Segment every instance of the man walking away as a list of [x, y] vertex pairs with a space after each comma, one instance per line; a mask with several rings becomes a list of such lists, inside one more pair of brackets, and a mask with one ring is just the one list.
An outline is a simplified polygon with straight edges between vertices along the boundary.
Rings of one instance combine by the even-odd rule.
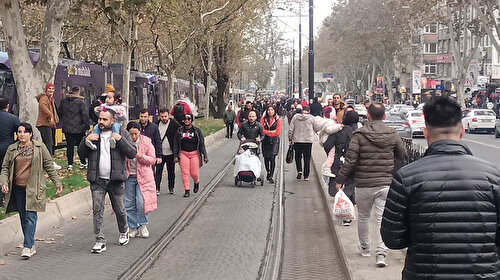
[[156, 173], [155, 178], [157, 195], [161, 194], [160, 193], [160, 188], [162, 179], [163, 169], [164, 165], [167, 164], [168, 180], [168, 186], [170, 194], [174, 194], [175, 176], [175, 167], [173, 150], [174, 138], [178, 129], [182, 126], [173, 118], [171, 118], [169, 112], [167, 108], [160, 109], [160, 119], [158, 125], [161, 140], [162, 156], [161, 161], [156, 167]]
[[402, 159], [405, 155], [403, 143], [395, 129], [386, 126], [383, 120], [385, 117], [385, 108], [383, 104], [379, 102], [375, 102], [369, 106], [367, 115], [369, 122], [354, 133], [350, 142], [345, 158], [344, 164], [337, 175], [336, 184], [337, 189], [340, 189], [350, 175], [354, 172], [356, 200], [358, 212], [358, 236], [359, 240], [358, 249], [363, 257], [371, 257], [370, 248], [369, 219], [373, 206], [375, 207], [375, 215], [377, 224], [375, 241], [377, 245], [376, 254], [376, 263], [378, 267], [386, 267], [386, 262], [387, 248], [383, 242], [380, 235], [380, 225], [388, 191], [393, 176], [394, 168], [394, 158]]
[[496, 166], [473, 156], [468, 147], [460, 140], [464, 135], [464, 128], [461, 122], [461, 106], [450, 98], [437, 97], [425, 104], [423, 109], [425, 121], [424, 135], [429, 145], [423, 158], [400, 169], [395, 175], [390, 188], [382, 221], [381, 234], [386, 245], [392, 249], [408, 248], [404, 268], [402, 272], [402, 279], [500, 279], [500, 265], [498, 251], [500, 244], [499, 228], [500, 208], [500, 173]]
[[318, 98], [316, 97], [315, 97], [310, 105], [311, 115], [316, 116], [322, 116], [323, 114], [323, 109], [322, 105], [318, 102]]
[[[129, 241], [129, 231], [124, 203], [124, 195], [125, 187], [124, 183], [127, 178], [127, 170], [125, 158], [134, 159], [137, 154], [137, 149], [133, 143], [128, 132], [121, 127], [120, 134], [112, 133], [111, 128], [115, 120], [115, 112], [108, 108], [99, 113], [98, 123], [101, 133], [92, 133], [85, 138], [80, 144], [81, 155], [88, 158], [87, 180], [89, 181], [93, 204], [93, 221], [94, 233], [96, 236], [96, 242], [91, 251], [93, 253], [100, 253], [106, 250], [106, 241], [103, 229], [103, 219], [105, 199], [106, 193], [108, 193], [115, 216], [117, 221], [120, 234], [118, 241], [120, 245], [126, 245]], [[116, 147], [111, 149], [109, 140], [112, 136], [116, 142]], [[98, 141], [97, 149], [93, 150], [90, 146], [93, 141]]]
[[[294, 115], [290, 124], [288, 135], [290, 144], [293, 144], [295, 152], [295, 159], [297, 171], [297, 179], [300, 180], [304, 174], [304, 181], [309, 181], [311, 152], [312, 150], [312, 144], [317, 137], [314, 128], [315, 119], [310, 113], [310, 106], [304, 106], [301, 112]], [[302, 173], [302, 157], [304, 160], [304, 173]]]
[[226, 138], [232, 138], [233, 134], [234, 123], [236, 120], [236, 115], [233, 109], [231, 104], [230, 103], [227, 107], [227, 109], [224, 113], [223, 118], [223, 120], [226, 126]]
[[[2, 163], [8, 147], [14, 143], [14, 133], [16, 132], [20, 122], [19, 118], [15, 115], [8, 113], [9, 109], [9, 100], [6, 98], [0, 98], [0, 123], [4, 129], [0, 129], [0, 164]], [[3, 204], [3, 200], [4, 194], [0, 191], [0, 208]]]
[[[62, 123], [62, 130], [65, 135], [67, 147], [67, 154], [68, 170], [73, 170], [74, 152], [74, 147], [79, 145], [79, 144], [84, 137], [86, 132], [90, 127], [90, 121], [87, 106], [83, 96], [81, 96], [81, 89], [77, 86], [72, 87], [71, 92], [64, 97], [59, 106], [60, 115], [60, 119]], [[80, 168], [82, 169], [87, 167], [86, 159], [80, 156]]]

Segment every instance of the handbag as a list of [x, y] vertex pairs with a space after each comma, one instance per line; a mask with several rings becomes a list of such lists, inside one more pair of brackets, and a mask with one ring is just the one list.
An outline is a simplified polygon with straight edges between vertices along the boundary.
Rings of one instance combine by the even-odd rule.
[[294, 152], [293, 145], [289, 145], [289, 146], [286, 157], [286, 163], [290, 164], [291, 163], [293, 162], [294, 154]]

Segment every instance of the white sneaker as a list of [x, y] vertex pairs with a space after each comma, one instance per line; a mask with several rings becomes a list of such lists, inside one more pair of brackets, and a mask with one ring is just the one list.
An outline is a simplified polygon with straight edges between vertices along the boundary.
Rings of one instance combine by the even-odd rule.
[[69, 170], [73, 170], [73, 165], [68, 165], [67, 169]]
[[120, 245], [124, 246], [128, 244], [129, 240], [129, 230], [127, 227], [127, 231], [124, 233], [120, 233], [119, 239], [118, 241]]
[[32, 257], [30, 256], [33, 256], [36, 252], [35, 246], [31, 247], [33, 248], [23, 248], [21, 255], [21, 257], [24, 259], [28, 259]]
[[91, 251], [91, 253], [98, 254], [106, 250], [106, 243], [105, 243], [101, 241], [97, 241], [93, 247]]
[[80, 169], [87, 169], [88, 164], [86, 163], [84, 164], [80, 163]]
[[386, 259], [386, 257], [382, 255], [376, 255], [376, 263], [377, 267], [381, 267], [379, 268], [385, 267], [387, 266]]
[[86, 140], [85, 141], [86, 147], [87, 145], [90, 149], [95, 150], [97, 150], [97, 148], [96, 144], [92, 143], [92, 141]]
[[146, 226], [147, 225], [143, 225], [139, 227], [139, 232], [141, 237], [146, 238], [150, 237], [149, 236], [149, 232]]
[[138, 237], [139, 235], [139, 230], [137, 228], [133, 228], [129, 230], [129, 237], [131, 238]]
[[53, 164], [55, 170], [59, 170], [63, 168], [54, 161]]
[[331, 172], [331, 170], [324, 170], [323, 172], [323, 176], [331, 177], [332, 178], [336, 178], [336, 175]]
[[360, 253], [362, 257], [371, 257], [371, 254], [368, 248], [363, 248], [360, 243], [359, 245], [358, 243], [357, 248]]

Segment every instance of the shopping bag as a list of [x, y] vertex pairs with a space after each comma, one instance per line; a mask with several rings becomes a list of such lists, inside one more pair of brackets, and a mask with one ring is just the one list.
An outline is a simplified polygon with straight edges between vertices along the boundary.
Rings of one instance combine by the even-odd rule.
[[289, 148], [287, 152], [286, 158], [286, 162], [289, 164], [293, 162], [294, 154], [294, 152], [293, 145], [289, 145]]
[[335, 196], [333, 211], [334, 218], [338, 220], [354, 220], [355, 218], [355, 209], [353, 204], [347, 196], [342, 189], [340, 189]]

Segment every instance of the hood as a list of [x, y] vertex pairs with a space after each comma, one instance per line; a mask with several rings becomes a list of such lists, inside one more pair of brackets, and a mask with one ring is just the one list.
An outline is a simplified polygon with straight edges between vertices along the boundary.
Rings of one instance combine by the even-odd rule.
[[42, 93], [38, 95], [37, 94], [36, 98], [39, 103], [40, 101], [40, 99], [44, 96], [48, 96], [44, 93]]
[[69, 94], [64, 95], [68, 98], [73, 98], [84, 99], [84, 97], [80, 95], [70, 94]]
[[297, 114], [296, 116], [299, 121], [304, 121], [310, 119], [315, 117], [309, 114]]
[[381, 148], [383, 147], [392, 146], [395, 144], [397, 137], [399, 137], [395, 129], [390, 127], [386, 126], [384, 122], [380, 120], [381, 121], [370, 121], [364, 126], [356, 131], [355, 133], [360, 133], [376, 146]]
[[472, 153], [466, 145], [458, 141], [452, 140], [441, 140], [439, 141], [433, 142], [428, 148], [425, 153], [424, 156], [433, 155], [443, 154], [452, 155], [472, 155]]

